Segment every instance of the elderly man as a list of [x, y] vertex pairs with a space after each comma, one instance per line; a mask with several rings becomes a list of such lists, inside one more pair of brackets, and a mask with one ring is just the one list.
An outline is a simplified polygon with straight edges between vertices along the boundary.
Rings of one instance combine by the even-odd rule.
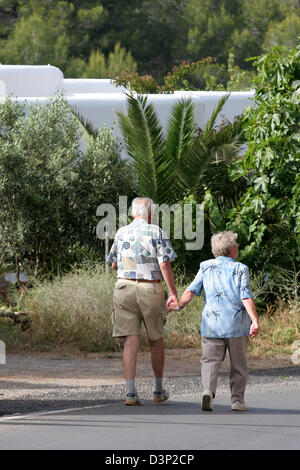
[[133, 222], [121, 228], [117, 232], [107, 260], [117, 272], [118, 279], [116, 283], [113, 298], [113, 313], [112, 317], [113, 329], [113, 336], [125, 338], [123, 353], [123, 366], [127, 389], [125, 405], [141, 405], [135, 385], [137, 354], [139, 349], [140, 341], [141, 323], [145, 325], [151, 356], [151, 361], [155, 379], [155, 389], [153, 393], [153, 402], [165, 402], [168, 398], [168, 393], [163, 387], [164, 353], [163, 330], [166, 312], [166, 298], [162, 283], [162, 279], [166, 282], [169, 292], [169, 302], [178, 302], [171, 263], [177, 256], [170, 243], [159, 226], [151, 224], [153, 214], [154, 202], [148, 198], [135, 198], [132, 203], [132, 212]]
[[201, 263], [200, 268], [195, 278], [183, 294], [177, 305], [170, 300], [167, 305], [168, 310], [180, 310], [196, 296], [200, 296], [203, 289], [205, 296], [202, 317], [201, 329], [202, 339], [202, 382], [204, 391], [202, 397], [202, 409], [206, 411], [213, 411], [212, 401], [216, 393], [218, 371], [228, 348], [230, 357], [230, 380], [232, 411], [244, 411], [248, 409], [244, 401], [244, 395], [248, 377], [247, 362], [247, 350], [249, 342], [249, 337], [255, 337], [258, 333], [258, 317], [250, 286], [249, 271], [247, 266], [234, 260], [238, 257], [238, 245], [236, 241], [237, 235], [230, 231], [224, 231], [213, 236], [211, 240], [212, 252], [215, 258]]

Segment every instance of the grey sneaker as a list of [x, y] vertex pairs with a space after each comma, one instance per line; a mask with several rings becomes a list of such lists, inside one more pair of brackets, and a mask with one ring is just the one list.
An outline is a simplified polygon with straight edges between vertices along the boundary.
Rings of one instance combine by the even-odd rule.
[[247, 411], [249, 410], [245, 403], [244, 402], [240, 402], [239, 401], [232, 403], [232, 411]]
[[138, 395], [136, 395], [132, 393], [128, 393], [126, 396], [125, 405], [134, 406], [141, 406], [142, 404], [140, 400], [139, 399]]
[[165, 401], [168, 400], [169, 396], [169, 393], [165, 390], [161, 391], [163, 392], [153, 392], [152, 400], [155, 402], [156, 402], [160, 403]]
[[209, 390], [204, 390], [202, 396], [202, 410], [207, 411], [213, 411], [213, 393]]

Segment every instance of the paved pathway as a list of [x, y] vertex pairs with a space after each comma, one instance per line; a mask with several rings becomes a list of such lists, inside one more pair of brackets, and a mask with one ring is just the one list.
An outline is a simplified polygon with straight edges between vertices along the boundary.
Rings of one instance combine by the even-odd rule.
[[[250, 412], [232, 412], [229, 403], [229, 393], [224, 389], [215, 400], [214, 412], [204, 412], [200, 409], [199, 394], [192, 392], [189, 396], [186, 391], [173, 395], [170, 401], [159, 405], [146, 400], [143, 407], [125, 407], [122, 400], [87, 407], [81, 406], [76, 408], [49, 412], [41, 412], [16, 416], [4, 416], [0, 418], [0, 450], [35, 449], [95, 449], [104, 450], [103, 459], [114, 459], [123, 455], [117, 451], [127, 450], [127, 457], [132, 450], [146, 449], [153, 453], [144, 454], [144, 460], [158, 458], [159, 450], [171, 450], [170, 454], [188, 454], [193, 455], [193, 451], [208, 450], [300, 450], [300, 382], [296, 380], [285, 385], [283, 379], [280, 384], [274, 383], [250, 387], [247, 393], [247, 402], [250, 408]], [[131, 468], [138, 467], [142, 462], [140, 456], [140, 462], [131, 461]], [[200, 458], [196, 451], [194, 458]]]

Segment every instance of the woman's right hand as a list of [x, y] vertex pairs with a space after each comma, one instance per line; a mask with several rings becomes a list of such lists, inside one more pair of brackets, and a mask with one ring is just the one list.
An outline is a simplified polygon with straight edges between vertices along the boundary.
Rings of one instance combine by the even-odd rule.
[[179, 307], [179, 303], [177, 302], [170, 302], [168, 306], [168, 311], [177, 311], [182, 309]]
[[251, 338], [252, 338], [256, 337], [259, 332], [259, 328], [258, 323], [257, 321], [253, 321], [250, 328], [250, 333], [249, 333]]

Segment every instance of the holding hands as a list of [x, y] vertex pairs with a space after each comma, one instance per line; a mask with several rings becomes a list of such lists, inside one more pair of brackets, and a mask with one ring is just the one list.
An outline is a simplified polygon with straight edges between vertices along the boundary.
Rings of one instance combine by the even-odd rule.
[[177, 295], [170, 295], [167, 301], [166, 306], [166, 307], [169, 312], [172, 311], [180, 310], [179, 303]]
[[194, 293], [188, 290], [185, 290], [179, 302], [177, 295], [170, 295], [166, 304], [166, 307], [169, 312], [172, 311], [178, 311], [185, 307], [192, 299], [195, 295]]
[[179, 306], [179, 303], [172, 302], [167, 306], [167, 310], [170, 311], [178, 311], [182, 309], [183, 308]]

